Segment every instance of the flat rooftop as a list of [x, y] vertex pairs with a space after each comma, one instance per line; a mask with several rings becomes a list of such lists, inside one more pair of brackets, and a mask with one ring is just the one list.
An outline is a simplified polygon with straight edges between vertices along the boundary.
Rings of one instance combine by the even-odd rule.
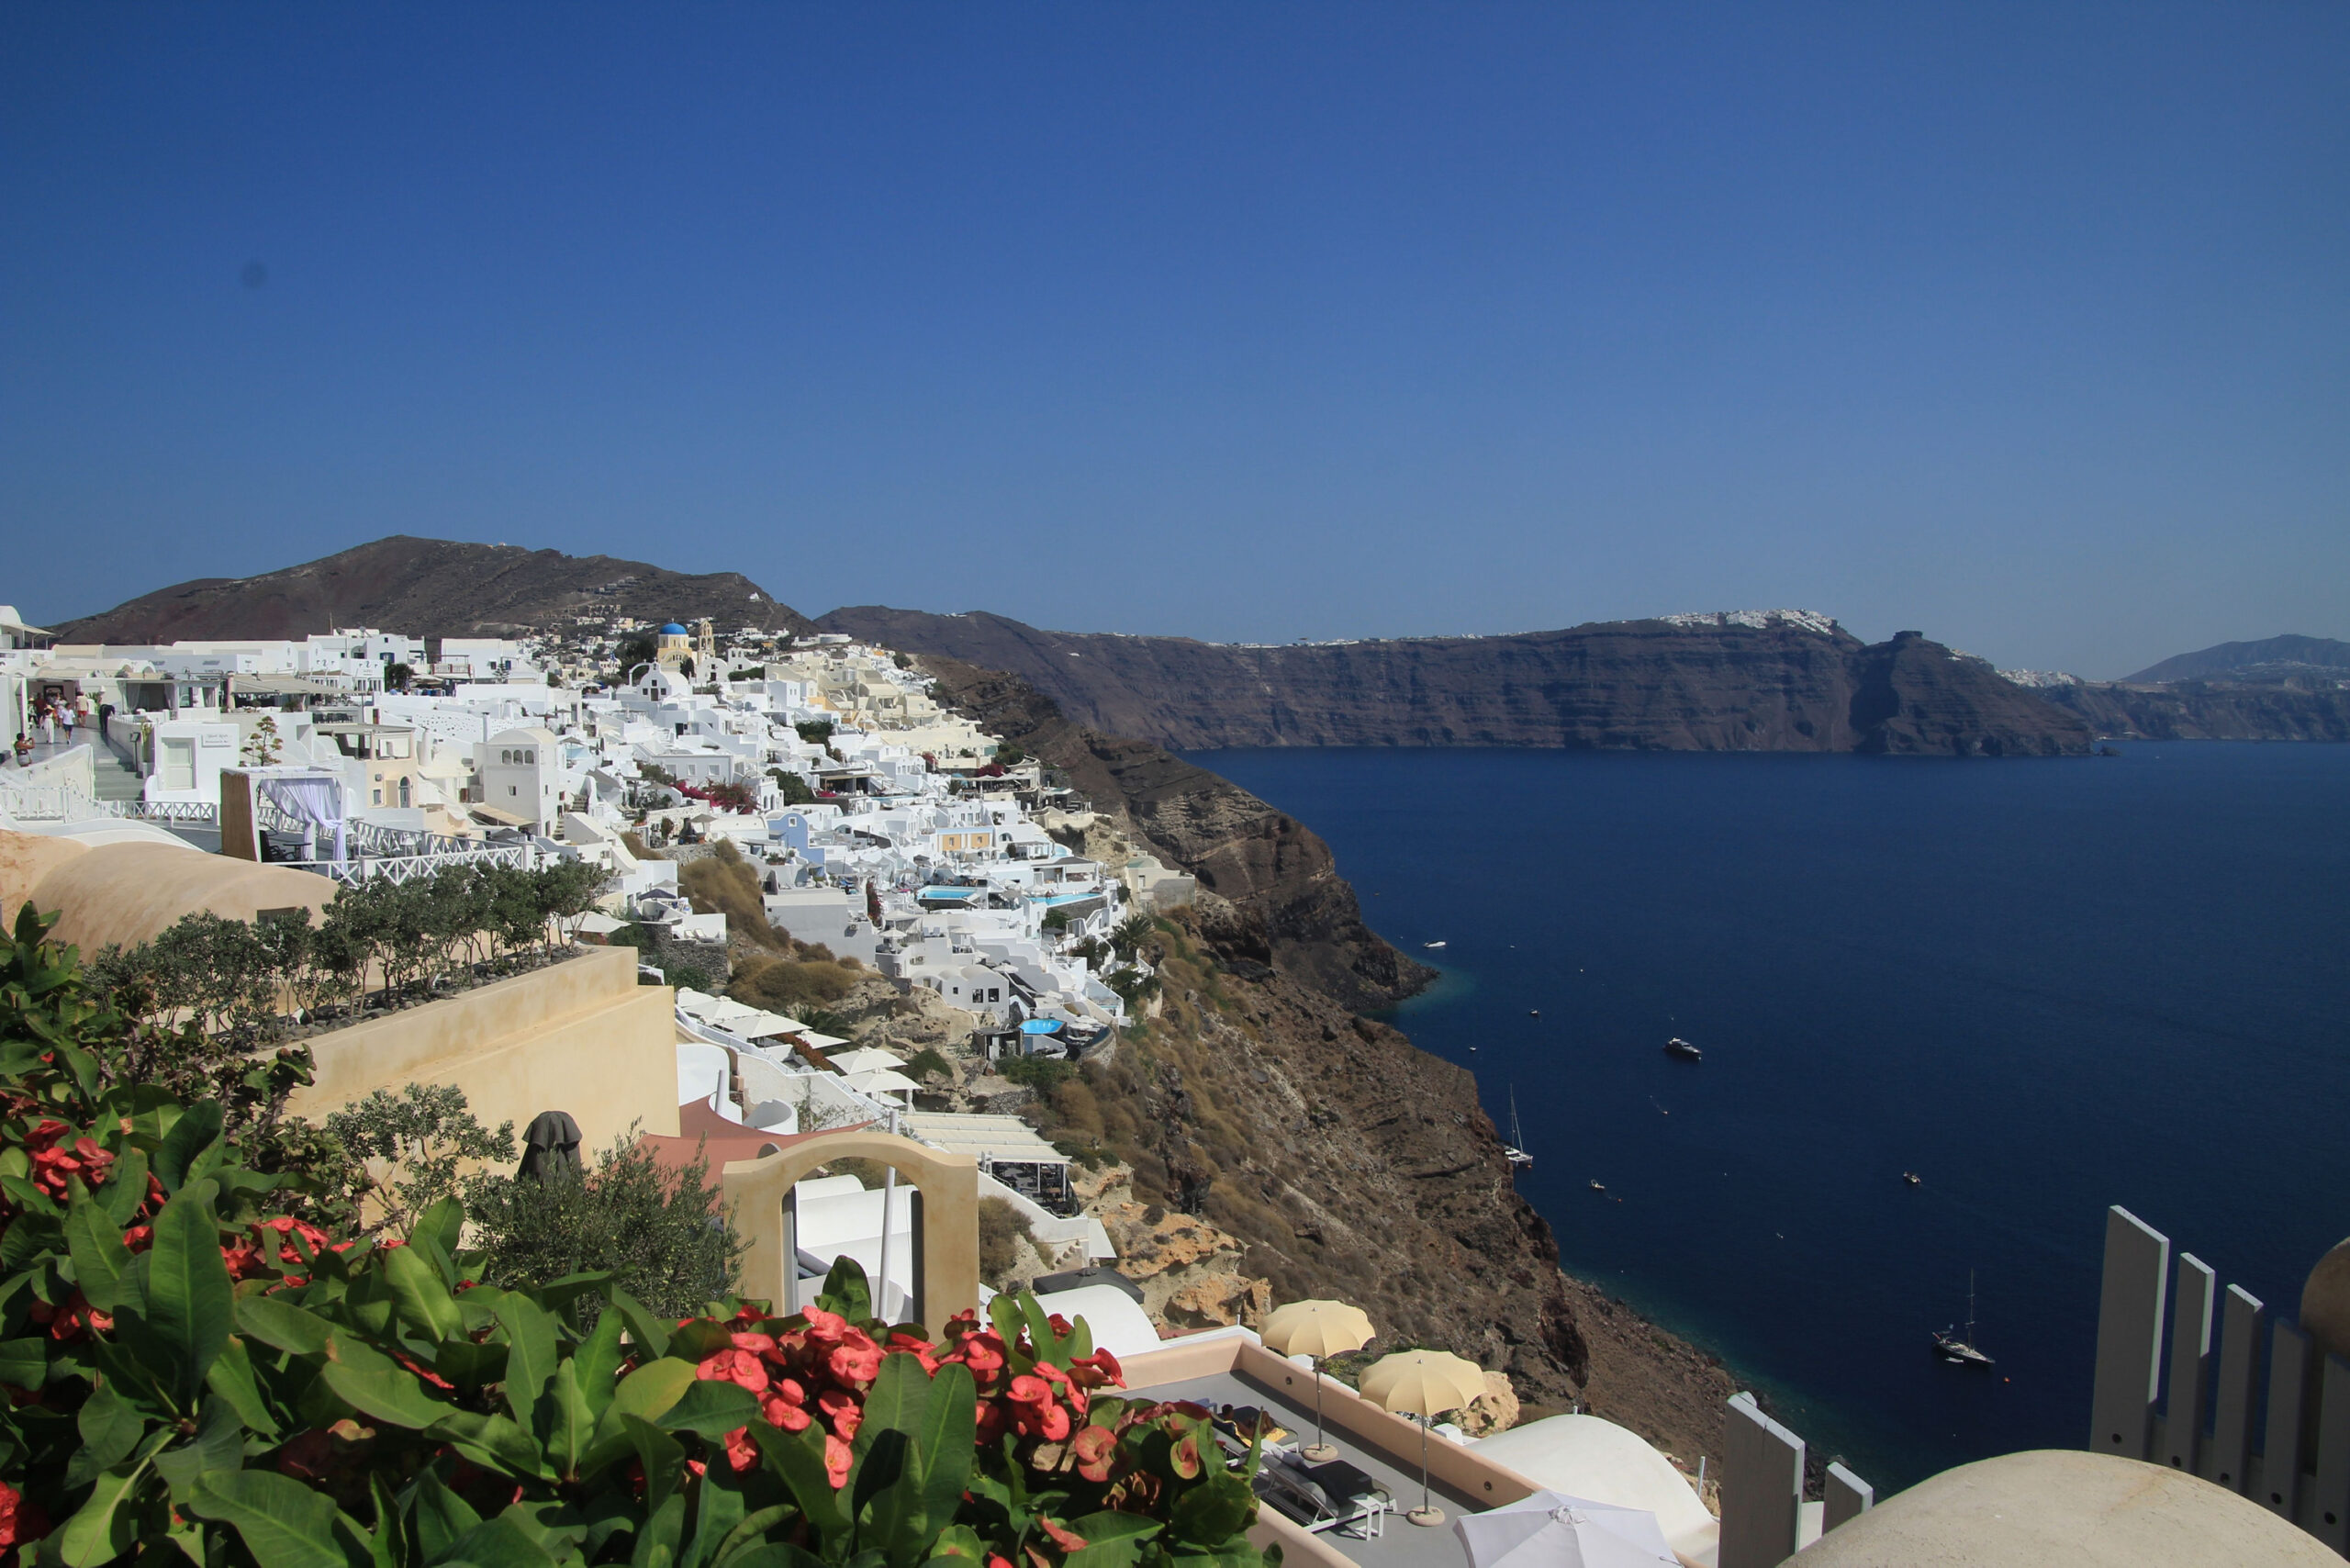
[[[1449, 1525], [1460, 1514], [1479, 1512], [1507, 1498], [1473, 1499], [1433, 1476], [1428, 1488], [1431, 1499], [1448, 1514], [1445, 1523], [1433, 1527], [1414, 1526], [1404, 1515], [1421, 1503], [1421, 1469], [1416, 1445], [1398, 1453], [1333, 1425], [1325, 1425], [1326, 1440], [1347, 1461], [1371, 1475], [1394, 1501], [1380, 1536], [1364, 1539], [1354, 1525], [1315, 1531], [1318, 1540], [1363, 1568], [1467, 1568], [1467, 1556]], [[1217, 1409], [1226, 1406], [1255, 1406], [1271, 1414], [1299, 1445], [1313, 1443], [1315, 1427], [1310, 1375], [1299, 1369], [1295, 1390], [1281, 1390], [1237, 1369], [1127, 1389], [1125, 1396], [1167, 1401], [1188, 1400]], [[1454, 1447], [1439, 1435], [1428, 1435], [1431, 1451]], [[1334, 1389], [1326, 1394], [1326, 1412], [1336, 1400]]]

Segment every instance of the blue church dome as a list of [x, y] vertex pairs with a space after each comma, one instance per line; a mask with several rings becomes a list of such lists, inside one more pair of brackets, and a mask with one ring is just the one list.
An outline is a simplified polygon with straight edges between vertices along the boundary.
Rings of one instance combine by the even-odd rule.
[[687, 629], [683, 626], [675, 622], [670, 622], [663, 625], [660, 629], [660, 635], [688, 635]]

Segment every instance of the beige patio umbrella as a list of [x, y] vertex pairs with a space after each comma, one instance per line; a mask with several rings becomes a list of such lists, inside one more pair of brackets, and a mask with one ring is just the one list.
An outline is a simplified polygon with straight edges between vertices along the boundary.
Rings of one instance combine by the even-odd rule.
[[1322, 1418], [1320, 1362], [1330, 1356], [1359, 1350], [1375, 1337], [1376, 1330], [1362, 1309], [1337, 1301], [1316, 1299], [1288, 1303], [1268, 1316], [1259, 1332], [1265, 1345], [1282, 1355], [1306, 1355], [1315, 1359], [1315, 1389], [1316, 1442], [1302, 1450], [1304, 1457], [1317, 1463], [1337, 1458], [1337, 1450], [1325, 1441]]
[[1418, 1350], [1395, 1352], [1380, 1360], [1367, 1371], [1360, 1383], [1360, 1394], [1392, 1413], [1415, 1415], [1422, 1417], [1423, 1502], [1419, 1508], [1408, 1511], [1405, 1517], [1416, 1525], [1433, 1526], [1443, 1522], [1444, 1511], [1433, 1507], [1428, 1490], [1427, 1427], [1437, 1414], [1464, 1407], [1485, 1393], [1484, 1373], [1475, 1363], [1448, 1352]]

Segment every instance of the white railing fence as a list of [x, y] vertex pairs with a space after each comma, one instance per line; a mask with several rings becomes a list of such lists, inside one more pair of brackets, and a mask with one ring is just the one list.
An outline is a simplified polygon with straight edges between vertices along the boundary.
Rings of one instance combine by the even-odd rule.
[[201, 801], [106, 801], [94, 798], [75, 786], [65, 784], [21, 784], [0, 780], [0, 816], [19, 823], [71, 823], [124, 820], [179, 823], [185, 824], [218, 824], [218, 809], [215, 803]]
[[1827, 1466], [1821, 1503], [1805, 1502], [1806, 1446], [1802, 1438], [1763, 1415], [1751, 1394], [1741, 1392], [1728, 1401], [1722, 1460], [1718, 1473], [1719, 1536], [1718, 1568], [1774, 1568], [1818, 1536], [1849, 1521], [1874, 1506], [1874, 1489], [1838, 1462]]
[[[2169, 1240], [2118, 1205], [2108, 1209], [2089, 1449], [2191, 1472], [2248, 1497], [2311, 1533], [2336, 1552], [2350, 1556], [2350, 1363], [2333, 1354], [2315, 1367], [2316, 1348], [2300, 1327], [2271, 1317], [2264, 1304], [2237, 1285], [2227, 1286], [2222, 1311], [2215, 1271], [2184, 1251], [2172, 1270]], [[2253, 1449], [2261, 1401], [2263, 1342], [2266, 1351], [2266, 1411]], [[2219, 1316], [2219, 1350], [2213, 1355], [2214, 1313]]]
[[461, 865], [496, 866], [526, 870], [534, 868], [539, 859], [534, 846], [525, 844], [445, 853], [398, 855], [357, 855], [348, 859], [281, 862], [291, 868], [313, 872], [347, 885], [384, 879], [397, 886], [416, 878], [430, 878], [445, 868]]

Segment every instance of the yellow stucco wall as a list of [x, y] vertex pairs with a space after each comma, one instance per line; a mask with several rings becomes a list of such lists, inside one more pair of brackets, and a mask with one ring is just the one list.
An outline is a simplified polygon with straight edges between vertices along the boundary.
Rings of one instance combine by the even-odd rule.
[[288, 1111], [316, 1119], [379, 1088], [396, 1091], [405, 1083], [453, 1084], [464, 1091], [471, 1111], [489, 1127], [510, 1119], [519, 1132], [541, 1111], [565, 1111], [579, 1124], [586, 1151], [600, 1151], [637, 1123], [642, 1133], [678, 1134], [673, 995], [670, 988], [638, 986], [634, 948], [606, 948], [430, 1004], [309, 1038], [318, 1081], [291, 1097]]
[[27, 896], [45, 913], [61, 916], [50, 934], [54, 941], [80, 946], [86, 958], [108, 945], [131, 946], [151, 940], [187, 913], [202, 911], [249, 922], [262, 910], [303, 907], [321, 911], [335, 894], [334, 884], [313, 873], [210, 855], [178, 844], [119, 843], [103, 845], [69, 857], [51, 850], [10, 847], [12, 855], [37, 877]]
[[844, 1158], [872, 1159], [890, 1167], [920, 1191], [922, 1204], [921, 1276], [914, 1317], [934, 1332], [954, 1314], [979, 1308], [977, 1161], [970, 1156], [936, 1150], [905, 1138], [872, 1131], [850, 1131], [816, 1137], [757, 1160], [728, 1162], [722, 1171], [722, 1193], [749, 1244], [739, 1277], [741, 1294], [778, 1304], [787, 1298], [788, 1282], [793, 1278], [793, 1247], [787, 1241], [782, 1203], [795, 1183], [822, 1164]]

